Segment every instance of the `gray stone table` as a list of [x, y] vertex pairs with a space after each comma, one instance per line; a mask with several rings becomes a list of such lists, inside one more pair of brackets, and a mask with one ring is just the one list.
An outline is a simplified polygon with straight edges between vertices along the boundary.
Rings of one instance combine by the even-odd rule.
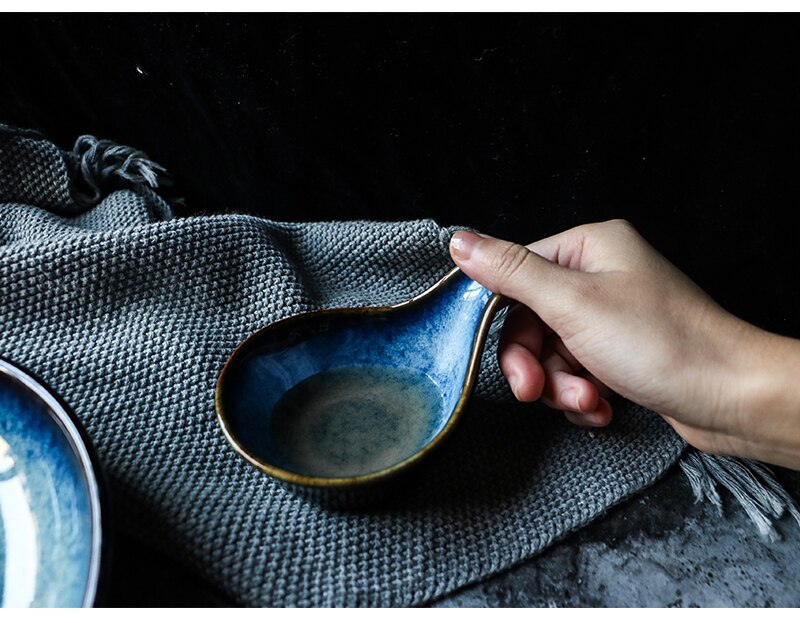
[[[695, 504], [689, 487], [679, 469], [673, 469], [664, 478], [645, 493], [613, 509], [604, 517], [567, 538], [538, 557], [502, 574], [452, 595], [440, 601], [437, 606], [551, 606], [566, 607], [589, 606], [629, 607], [638, 606], [800, 606], [800, 527], [787, 515], [775, 524], [781, 538], [774, 543], [763, 539], [733, 497], [723, 494], [724, 508], [723, 517], [711, 503]], [[797, 499], [800, 492], [800, 473], [778, 469], [777, 478]]]

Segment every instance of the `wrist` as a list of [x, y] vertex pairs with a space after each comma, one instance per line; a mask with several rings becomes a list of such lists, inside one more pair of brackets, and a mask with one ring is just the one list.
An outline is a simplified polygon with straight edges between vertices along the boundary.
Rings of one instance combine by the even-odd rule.
[[728, 398], [719, 402], [721, 409], [717, 422], [725, 422], [720, 431], [725, 435], [734, 454], [800, 470], [800, 341], [761, 330], [735, 318], [737, 339], [730, 342], [735, 352], [730, 355], [724, 381], [728, 388], [722, 391]]

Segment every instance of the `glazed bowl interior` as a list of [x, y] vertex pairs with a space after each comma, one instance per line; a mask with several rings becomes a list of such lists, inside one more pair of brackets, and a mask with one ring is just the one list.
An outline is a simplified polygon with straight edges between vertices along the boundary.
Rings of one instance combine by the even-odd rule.
[[102, 538], [98, 487], [93, 464], [81, 433], [67, 410], [53, 394], [27, 373], [0, 359], [0, 604], [5, 607], [67, 607], [90, 606], [94, 604], [99, 574]]
[[[418, 303], [388, 308], [361, 308], [315, 312], [296, 316], [269, 325], [246, 340], [233, 354], [220, 377], [217, 389], [217, 406], [225, 433], [236, 449], [253, 464], [276, 477], [304, 484], [322, 485], [365, 480], [415, 461], [442, 438], [458, 415], [474, 377], [476, 342], [483, 339], [475, 330], [478, 315], [485, 313], [484, 305], [452, 305], [453, 295], [470, 297], [469, 283], [454, 280], [452, 288], [465, 290], [447, 293], [447, 283], [438, 294]], [[403, 437], [405, 446], [384, 457], [384, 463], [338, 469], [331, 461], [325, 466], [310, 455], [298, 462], [296, 454], [315, 452], [289, 440], [283, 423], [287, 410], [282, 406], [288, 401], [294, 403], [293, 417], [310, 404], [322, 373], [327, 382], [340, 386], [342, 395], [355, 388], [368, 392], [373, 401], [382, 402], [381, 412], [412, 410], [420, 414], [412, 425], [413, 431], [399, 431], [389, 418], [377, 416], [348, 421], [350, 427], [362, 425], [384, 439]], [[324, 442], [334, 455], [341, 435], [322, 426], [308, 426], [292, 434], [306, 439], [328, 437]]]

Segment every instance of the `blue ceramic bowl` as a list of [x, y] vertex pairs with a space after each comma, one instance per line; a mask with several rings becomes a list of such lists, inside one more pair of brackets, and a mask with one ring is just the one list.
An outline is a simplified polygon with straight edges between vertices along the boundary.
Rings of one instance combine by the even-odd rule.
[[491, 320], [501, 299], [455, 269], [429, 290], [397, 306], [324, 310], [290, 317], [267, 326], [252, 335], [235, 350], [219, 377], [216, 396], [217, 413], [224, 433], [237, 452], [260, 470], [292, 486], [315, 490], [347, 490], [374, 485], [404, 471], [421, 460], [445, 439], [461, 415], [476, 378], [481, 353]]
[[79, 425], [63, 403], [30, 374], [0, 359], [0, 604], [4, 607], [69, 607], [92, 606], [95, 601], [100, 572], [102, 537], [100, 499], [96, 466], [86, 438]]

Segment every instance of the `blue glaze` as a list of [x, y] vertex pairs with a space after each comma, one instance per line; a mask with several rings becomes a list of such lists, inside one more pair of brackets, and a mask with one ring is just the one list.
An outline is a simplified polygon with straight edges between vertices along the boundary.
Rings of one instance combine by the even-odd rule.
[[[331, 318], [321, 330], [304, 335], [304, 324], [285, 330], [292, 335], [283, 342], [266, 329], [263, 335], [256, 334], [233, 358], [219, 397], [227, 428], [242, 449], [258, 460], [279, 467], [287, 462], [272, 430], [273, 409], [285, 393], [310, 377], [321, 372], [354, 366], [379, 366], [410, 371], [434, 384], [440, 397], [439, 408], [429, 415], [428, 442], [444, 429], [462, 395], [476, 334], [493, 294], [458, 271], [420, 300], [374, 315], [346, 315]], [[322, 474], [307, 475], [330, 477]]]
[[380, 471], [411, 457], [429, 442], [437, 431], [438, 415], [441, 411], [441, 394], [431, 379], [413, 370], [373, 365], [335, 368], [313, 375], [296, 385], [282, 396], [276, 405], [271, 418], [271, 435], [279, 452], [277, 467], [308, 476], [338, 478], [362, 475]]
[[100, 556], [99, 509], [96, 484], [86, 449], [75, 426], [61, 405], [28, 375], [0, 360], [0, 604], [4, 607], [76, 607], [93, 604]]

